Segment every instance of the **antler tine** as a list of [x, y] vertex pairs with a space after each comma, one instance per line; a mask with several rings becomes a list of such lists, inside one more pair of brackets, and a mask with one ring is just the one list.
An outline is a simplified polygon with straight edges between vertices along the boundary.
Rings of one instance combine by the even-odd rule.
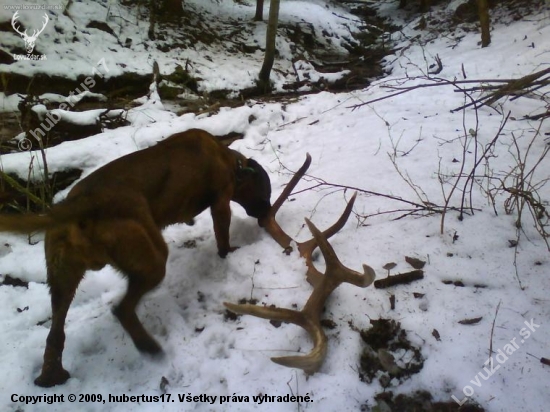
[[375, 279], [375, 271], [369, 266], [363, 263], [363, 274], [346, 267], [342, 264], [328, 240], [325, 232], [322, 233], [310, 220], [306, 218], [306, 223], [322, 253], [326, 264], [326, 270], [323, 278], [328, 282], [336, 283], [334, 289], [342, 283], [349, 283], [362, 288], [366, 287], [373, 283]]
[[326, 261], [326, 273], [323, 277], [311, 264], [310, 269], [317, 271], [320, 277], [316, 278], [313, 291], [303, 309], [299, 311], [281, 308], [263, 307], [247, 304], [237, 305], [229, 303], [223, 303], [227, 308], [237, 313], [248, 314], [267, 319], [282, 321], [295, 324], [305, 329], [313, 341], [314, 346], [308, 355], [279, 357], [271, 358], [273, 362], [289, 367], [299, 368], [310, 374], [314, 373], [319, 370], [326, 355], [327, 349], [327, 338], [321, 325], [320, 318], [325, 303], [329, 296], [341, 283], [346, 282], [362, 287], [366, 287], [374, 281], [375, 275], [374, 270], [367, 265], [363, 265], [365, 274], [361, 274], [343, 266], [339, 260], [334, 250], [327, 240], [326, 234], [319, 231], [311, 221], [305, 219], [308, 226]]
[[306, 152], [306, 159], [303, 164], [291, 179], [285, 188], [281, 193], [278, 198], [274, 203], [272, 207], [273, 216], [276, 214], [278, 210], [291, 193], [299, 181], [305, 174], [305, 173], [309, 168], [311, 164], [312, 159], [310, 154]]
[[275, 218], [277, 212], [288, 197], [299, 181], [304, 175], [308, 169], [311, 163], [311, 156], [307, 152], [305, 161], [298, 171], [297, 171], [273, 204], [267, 216], [259, 220], [258, 224], [266, 229], [266, 230], [280, 246], [284, 248], [286, 253], [289, 254], [291, 250], [290, 245], [292, 238], [285, 232], [283, 230], [276, 221]]
[[43, 17], [44, 18], [44, 22], [42, 28], [38, 30], [34, 30], [33, 33], [33, 37], [37, 37], [38, 35], [42, 33], [49, 21], [49, 18], [47, 14], [45, 13]]
[[[315, 236], [307, 241], [298, 243], [298, 248], [300, 255], [306, 259], [306, 264], [310, 270], [307, 275], [308, 281], [311, 283], [315, 281], [314, 278], [321, 274], [314, 267], [312, 261], [312, 256], [313, 252], [318, 245], [318, 243]], [[355, 192], [348, 202], [344, 211], [338, 220], [330, 227], [323, 232], [323, 236], [327, 239], [331, 237], [342, 229], [351, 214], [352, 209], [358, 192]]]

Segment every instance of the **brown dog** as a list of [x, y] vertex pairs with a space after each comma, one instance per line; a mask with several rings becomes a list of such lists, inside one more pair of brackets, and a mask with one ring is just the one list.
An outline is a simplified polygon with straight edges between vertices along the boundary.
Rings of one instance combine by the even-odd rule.
[[64, 383], [71, 375], [62, 367], [62, 354], [65, 340], [64, 325], [67, 312], [79, 283], [88, 269], [98, 270], [109, 264], [123, 273], [129, 280], [127, 293], [113, 311], [140, 351], [155, 354], [163, 351], [158, 343], [150, 336], [136, 316], [135, 309], [143, 295], [159, 284], [164, 279], [168, 250], [161, 233], [161, 228], [174, 223], [190, 221], [210, 206], [219, 256], [225, 257], [233, 249], [229, 244], [230, 200], [243, 206], [249, 216], [264, 218], [270, 207], [270, 183], [268, 175], [258, 163], [224, 146], [208, 133], [200, 130], [191, 130], [172, 136], [152, 147], [122, 157], [102, 167], [75, 185], [64, 201], [55, 205], [47, 215], [0, 216], [0, 231], [23, 232], [46, 230], [45, 250], [52, 307], [52, 322], [46, 345], [41, 375], [35, 380], [35, 384], [46, 387]]

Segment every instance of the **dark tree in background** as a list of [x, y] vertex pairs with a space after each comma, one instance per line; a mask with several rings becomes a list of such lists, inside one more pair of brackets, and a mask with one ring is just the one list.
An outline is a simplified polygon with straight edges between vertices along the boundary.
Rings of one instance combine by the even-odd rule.
[[154, 0], [149, 0], [150, 22], [148, 32], [148, 39], [153, 40], [156, 38], [155, 33], [155, 27], [158, 23], [179, 21], [178, 20], [182, 17], [184, 13], [182, 0], [164, 0], [160, 1]]
[[[470, 15], [475, 19], [479, 19], [481, 31], [481, 47], [488, 47], [491, 41], [489, 8], [494, 7], [498, 4], [499, 0], [469, 0], [460, 4], [459, 4], [455, 11], [455, 16], [456, 20], [461, 21], [463, 20], [470, 21]], [[449, 4], [451, 0], [415, 0], [414, 2], [419, 5], [419, 9], [423, 14], [429, 11], [431, 5], [436, 3], [441, 4]], [[399, 0], [399, 8], [404, 8], [408, 5], [408, 0]], [[508, 3], [513, 4], [513, 0], [501, 0], [501, 3]], [[422, 20], [424, 27], [426, 24], [426, 20]]]
[[149, 17], [150, 21], [149, 22], [148, 37], [151, 41], [156, 39], [155, 32], [156, 17], [158, 13], [156, 9], [156, 1], [154, 0], [149, 0], [149, 5], [150, 15]]
[[269, 18], [266, 37], [266, 47], [264, 61], [259, 76], [258, 86], [263, 90], [267, 91], [271, 89], [270, 80], [270, 74], [273, 64], [276, 50], [275, 45], [277, 31], [279, 12], [280, 0], [271, 0], [270, 5]]
[[478, 12], [480, 21], [481, 31], [481, 47], [488, 47], [491, 41], [490, 28], [489, 7], [488, 0], [477, 0], [478, 6]]
[[183, 15], [183, 9], [182, 0], [162, 0], [160, 3], [160, 12], [168, 16], [175, 17], [179, 17]]
[[[420, 10], [422, 13], [429, 11], [431, 3], [431, 0], [419, 0]], [[405, 8], [407, 4], [407, 0], [400, 0], [399, 7], [400, 9]]]
[[263, 21], [263, 12], [264, 0], [256, 0], [256, 10], [254, 20], [257, 21]]

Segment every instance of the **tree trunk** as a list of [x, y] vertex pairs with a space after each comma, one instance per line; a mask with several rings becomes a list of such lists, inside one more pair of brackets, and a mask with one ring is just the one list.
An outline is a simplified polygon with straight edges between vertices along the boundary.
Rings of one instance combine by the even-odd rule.
[[270, 80], [270, 73], [274, 62], [275, 52], [276, 50], [275, 45], [277, 30], [279, 12], [280, 0], [271, 0], [270, 4], [269, 17], [266, 38], [266, 49], [263, 64], [259, 76], [258, 86], [265, 91], [269, 91], [271, 89]]
[[429, 0], [421, 0], [420, 3], [420, 11], [423, 13], [425, 13], [429, 11], [430, 9], [431, 1]]
[[263, 12], [264, 0], [256, 0], [256, 11], [254, 19], [254, 21], [263, 21]]
[[148, 32], [148, 38], [151, 40], [155, 40], [155, 25], [158, 12], [156, 8], [156, 4], [155, 0], [151, 0], [149, 1], [149, 5], [150, 15], [149, 13], [150, 22]]
[[183, 9], [182, 0], [163, 0], [161, 4], [161, 13], [163, 13], [167, 20], [176, 19], [182, 16], [184, 12]]
[[477, 0], [478, 4], [478, 12], [480, 21], [481, 31], [481, 47], [488, 47], [491, 41], [490, 30], [490, 21], [488, 7], [488, 0]]

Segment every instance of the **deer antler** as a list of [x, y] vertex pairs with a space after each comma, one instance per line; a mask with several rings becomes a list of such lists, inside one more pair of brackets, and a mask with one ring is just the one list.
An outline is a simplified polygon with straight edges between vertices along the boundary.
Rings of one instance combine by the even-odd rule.
[[[292, 247], [290, 246], [292, 239], [280, 226], [276, 220], [276, 214], [296, 186], [299, 181], [305, 174], [311, 163], [311, 156], [307, 152], [306, 159], [300, 168], [293, 176], [272, 206], [267, 216], [259, 221], [260, 226], [264, 228], [281, 247], [283, 247], [286, 254], [290, 254]], [[313, 285], [314, 277], [318, 277], [312, 262], [312, 255], [317, 245], [315, 238], [302, 242], [297, 242], [298, 249], [301, 257], [306, 258], [306, 264], [308, 268], [307, 279]], [[328, 239], [342, 229], [350, 215], [357, 195], [355, 192], [350, 199], [343, 213], [337, 222], [323, 232], [324, 236]]]
[[47, 14], [45, 13], [43, 17], [44, 18], [44, 22], [42, 28], [39, 30], [34, 30], [33, 33], [32, 37], [35, 38], [37, 38], [39, 34], [43, 32], [49, 21], [49, 18]]
[[13, 16], [12, 19], [11, 23], [14, 30], [19, 34], [24, 37], [27, 37], [27, 33], [26, 35], [27, 30], [26, 30], [23, 32], [21, 32], [19, 27], [16, 27], [16, 23], [18, 18], [18, 11], [16, 11]]
[[326, 234], [320, 232], [314, 224], [306, 218], [305, 220], [311, 232], [316, 243], [320, 248], [326, 263], [326, 270], [324, 275], [311, 265], [308, 269], [308, 276], [311, 270], [316, 272], [313, 292], [302, 310], [298, 311], [282, 308], [264, 307], [247, 304], [239, 304], [223, 303], [227, 308], [235, 313], [252, 315], [266, 319], [276, 320], [295, 324], [303, 328], [307, 331], [314, 343], [314, 347], [308, 355], [270, 358], [274, 362], [289, 367], [299, 368], [310, 374], [318, 371], [326, 355], [327, 347], [327, 338], [323, 330], [320, 317], [327, 299], [334, 290], [342, 283], [350, 283], [360, 287], [367, 287], [375, 280], [375, 271], [370, 267], [363, 264], [364, 275], [343, 266], [331, 245], [327, 241]]
[[[345, 282], [361, 287], [368, 287], [375, 280], [375, 272], [370, 266], [363, 265], [364, 274], [361, 274], [346, 267], [341, 263], [327, 239], [342, 229], [350, 215], [356, 196], [356, 192], [351, 198], [340, 218], [329, 228], [323, 232], [319, 231], [311, 221], [306, 218], [306, 223], [313, 236], [310, 240], [297, 244], [300, 255], [305, 258], [307, 268], [307, 279], [314, 289], [304, 308], [300, 311], [273, 307], [263, 307], [247, 304], [239, 304], [223, 303], [227, 308], [235, 313], [252, 315], [267, 319], [281, 321], [298, 325], [307, 331], [314, 343], [314, 347], [308, 355], [302, 356], [276, 357], [271, 360], [284, 366], [300, 368], [309, 374], [316, 372], [320, 367], [326, 355], [327, 347], [327, 339], [321, 325], [320, 318], [325, 302], [330, 295], [340, 284]], [[292, 249], [290, 245], [292, 238], [286, 234], [276, 221], [275, 216], [278, 210], [288, 197], [311, 163], [311, 156], [307, 154], [305, 162], [287, 185], [272, 207], [268, 215], [258, 223], [285, 249], [288, 255]], [[326, 270], [324, 274], [317, 270], [313, 264], [312, 253], [318, 245], [321, 250], [326, 262]]]
[[11, 22], [13, 27], [15, 31], [23, 37], [26, 38], [31, 38], [35, 39], [40, 35], [47, 25], [49, 21], [49, 16], [45, 13], [43, 17], [44, 18], [44, 22], [42, 28], [38, 30], [34, 29], [32, 35], [30, 36], [27, 35], [27, 29], [23, 32], [21, 32], [20, 28], [16, 26], [17, 20], [19, 16], [18, 15], [18, 11], [16, 11], [13, 16]]

